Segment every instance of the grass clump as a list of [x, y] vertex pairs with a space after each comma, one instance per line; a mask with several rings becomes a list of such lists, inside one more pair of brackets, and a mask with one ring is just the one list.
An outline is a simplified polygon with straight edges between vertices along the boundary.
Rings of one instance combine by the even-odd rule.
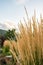
[[[20, 24], [19, 24], [19, 31], [20, 33], [18, 37], [16, 37], [17, 38], [17, 42], [14, 41], [14, 42], [12, 42], [12, 44], [10, 45], [10, 51], [12, 53], [13, 56], [13, 58], [16, 58], [17, 62], [19, 65], [43, 65], [43, 19], [42, 18], [40, 18], [40, 23], [38, 23], [38, 21], [36, 19], [35, 13], [34, 16], [32, 17], [32, 21], [28, 19], [28, 24], [25, 22], [25, 26], [20, 22]], [[28, 18], [28, 16], [27, 17]], [[11, 47], [13, 47], [11, 48]], [[24, 20], [25, 21], [25, 20]], [[15, 49], [15, 50], [14, 49]]]

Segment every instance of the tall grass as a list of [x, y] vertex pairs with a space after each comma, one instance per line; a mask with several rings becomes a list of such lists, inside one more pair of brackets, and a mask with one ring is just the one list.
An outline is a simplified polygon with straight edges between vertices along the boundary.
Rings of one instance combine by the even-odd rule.
[[12, 54], [14, 59], [15, 57], [16, 59], [19, 64], [20, 65], [43, 65], [43, 20], [40, 16], [40, 19], [39, 24], [36, 18], [35, 13], [34, 16], [33, 15], [32, 20], [28, 19], [28, 15], [27, 17], [28, 21], [28, 25], [27, 23], [24, 18], [25, 26], [20, 22], [19, 27], [19, 29], [20, 33], [18, 37], [15, 38], [17, 38], [17, 42], [13, 41], [14, 42], [10, 41], [10, 51]]

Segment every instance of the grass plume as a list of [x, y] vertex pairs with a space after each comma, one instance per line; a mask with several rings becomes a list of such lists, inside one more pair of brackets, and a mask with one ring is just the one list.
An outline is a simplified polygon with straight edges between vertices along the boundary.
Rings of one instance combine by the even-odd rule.
[[[43, 19], [41, 18], [40, 17], [40, 22], [38, 23], [37, 19], [36, 21], [36, 17], [35, 14], [32, 18], [32, 21], [28, 19], [28, 15], [27, 17], [28, 21], [28, 26], [25, 20], [24, 18], [25, 26], [21, 23], [23, 21], [21, 21], [19, 25], [19, 29], [20, 33], [18, 37], [15, 38], [17, 38], [17, 42], [13, 41], [14, 42], [11, 42], [9, 46], [10, 46], [10, 51], [12, 54], [15, 59], [16, 57], [16, 59], [19, 64], [20, 65], [43, 65]], [[26, 8], [24, 9], [26, 10]], [[26, 13], [27, 13], [28, 12], [26, 12]], [[12, 43], [12, 44], [11, 45], [11, 43]], [[11, 47], [12, 47], [12, 48], [11, 49]], [[14, 49], [15, 49], [15, 50], [14, 51]]]

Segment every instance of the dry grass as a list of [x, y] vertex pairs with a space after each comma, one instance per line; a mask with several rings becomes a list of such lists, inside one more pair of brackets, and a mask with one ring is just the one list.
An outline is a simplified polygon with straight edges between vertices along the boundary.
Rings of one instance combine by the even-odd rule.
[[[36, 18], [35, 14], [32, 18], [32, 23], [31, 20], [28, 19], [28, 26], [27, 24], [24, 19], [25, 25], [24, 27], [23, 25], [20, 21], [19, 28], [20, 34], [17, 38], [17, 42], [13, 41], [14, 42], [10, 42], [10, 46], [9, 44], [10, 48], [10, 51], [12, 54], [15, 59], [16, 57], [16, 59], [19, 64], [20, 65], [43, 65], [43, 19], [41, 18], [40, 17], [40, 22], [39, 24], [37, 20], [36, 22]], [[27, 16], [27, 18], [28, 18], [28, 17]], [[13, 44], [11, 44], [11, 43], [12, 43]], [[11, 49], [11, 47], [12, 47], [12, 48]], [[14, 51], [14, 49], [15, 49], [15, 50]]]

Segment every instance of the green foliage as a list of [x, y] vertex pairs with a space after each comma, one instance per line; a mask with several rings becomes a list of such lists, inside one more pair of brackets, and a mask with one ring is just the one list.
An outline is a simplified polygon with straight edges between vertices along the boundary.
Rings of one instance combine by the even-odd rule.
[[10, 55], [11, 53], [9, 51], [9, 46], [7, 46], [3, 47], [3, 51], [2, 49], [3, 55]]
[[17, 41], [16, 38], [15, 33], [16, 35], [15, 29], [11, 29], [13, 30], [8, 30], [5, 35], [5, 36], [8, 40], [11, 39], [9, 40], [13, 40]]

